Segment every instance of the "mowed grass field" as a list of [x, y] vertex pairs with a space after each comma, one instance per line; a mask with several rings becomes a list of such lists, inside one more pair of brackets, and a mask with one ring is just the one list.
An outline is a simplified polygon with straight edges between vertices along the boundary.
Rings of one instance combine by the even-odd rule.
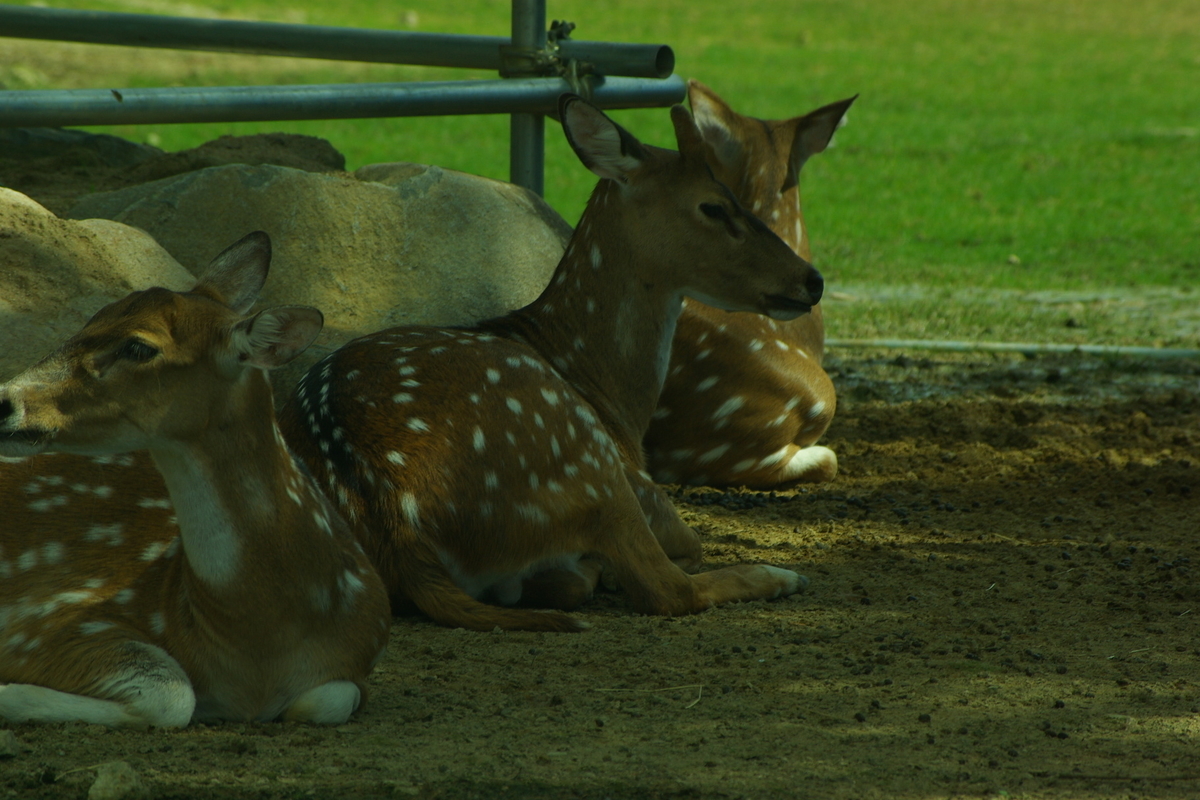
[[[578, 23], [575, 38], [668, 43], [676, 52], [678, 74], [703, 80], [746, 114], [787, 117], [849, 95], [860, 95], [834, 147], [805, 165], [802, 187], [815, 258], [838, 297], [827, 311], [832, 335], [1032, 339], [1105, 343], [1199, 346], [1200, 248], [1200, 4], [1192, 0], [833, 0], [718, 2], [714, 0], [550, 0], [548, 15]], [[490, 76], [461, 71], [0, 40], [0, 80], [9, 88], [157, 86], [447, 79]], [[349, 168], [391, 159], [426, 162], [502, 179], [507, 177], [507, 117], [463, 117], [130, 127], [103, 130], [170, 149], [190, 147], [223, 134], [284, 130], [326, 137], [347, 156]], [[508, 33], [510, 5], [502, 0], [448, 0], [179, 3], [150, 0], [59, 3], [78, 8], [496, 35]], [[594, 182], [549, 123], [546, 199], [574, 223]], [[671, 146], [673, 139], [665, 110], [614, 111], [614, 116], [647, 143]]]

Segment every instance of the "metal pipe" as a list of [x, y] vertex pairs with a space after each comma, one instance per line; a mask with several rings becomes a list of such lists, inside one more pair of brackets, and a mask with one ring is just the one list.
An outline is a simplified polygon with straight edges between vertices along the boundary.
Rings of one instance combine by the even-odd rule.
[[1037, 354], [1082, 354], [1093, 355], [1139, 357], [1164, 359], [1179, 358], [1200, 358], [1200, 350], [1150, 347], [1044, 343], [971, 342], [953, 341], [879, 339], [825, 339], [826, 347], [897, 349], [917, 349], [962, 352], [982, 351], [989, 352], [1011, 352]]
[[[0, 4], [0, 36], [87, 43], [416, 65], [500, 70], [500, 47], [512, 44], [511, 38], [377, 30], [325, 26], [186, 18], [169, 16], [30, 7]], [[559, 48], [564, 57], [590, 62], [601, 75], [666, 78], [674, 71], [674, 53], [667, 45], [577, 41], [564, 40]]]
[[[53, 127], [93, 125], [189, 123], [517, 113], [545, 115], [557, 112], [558, 96], [572, 89], [562, 78], [523, 78], [467, 81], [273, 86], [147, 88], [111, 90], [0, 90], [0, 127]], [[675, 75], [665, 80], [608, 77], [595, 88], [591, 101], [600, 108], [643, 108], [667, 106], [682, 101], [686, 90], [681, 78]]]
[[[541, 114], [517, 113], [510, 117], [510, 182], [526, 188], [540, 196], [544, 195], [544, 118]], [[522, 48], [543, 49], [546, 43], [546, 0], [512, 0], [512, 42], [514, 47]]]

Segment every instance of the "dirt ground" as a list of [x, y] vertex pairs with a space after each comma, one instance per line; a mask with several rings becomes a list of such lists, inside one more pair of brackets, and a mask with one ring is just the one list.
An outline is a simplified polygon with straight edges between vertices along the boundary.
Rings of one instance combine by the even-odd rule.
[[118, 732], [94, 726], [0, 726], [0, 798], [86, 798], [102, 763], [127, 761], [153, 798], [764, 798], [1200, 798], [1200, 363], [978, 355], [915, 357], [842, 350], [827, 361], [839, 390], [839, 412], [824, 442], [839, 454], [843, 471], [833, 483], [778, 493], [672, 488], [685, 519], [701, 532], [709, 565], [762, 561], [797, 568], [812, 579], [807, 592], [779, 602], [742, 604], [679, 620], [632, 615], [620, 594], [601, 594], [580, 614], [595, 626], [583, 634], [475, 633], [442, 629], [416, 617], [395, 620], [389, 652], [372, 679], [370, 704], [348, 724], [332, 728], [276, 724], [194, 726], [182, 731]]
[[126, 760], [155, 798], [932, 798], [1200, 798], [1200, 543], [1200, 364], [1182, 362], [1155, 364], [1074, 358], [956, 357], [921, 359], [841, 353], [830, 360], [843, 404], [825, 441], [841, 456], [843, 472], [832, 484], [779, 493], [673, 489], [686, 520], [701, 531], [710, 565], [762, 561], [799, 568], [813, 580], [807, 592], [786, 600], [721, 608], [689, 619], [658, 619], [631, 614], [619, 593], [600, 595], [581, 614], [595, 626], [585, 634], [477, 633], [442, 629], [416, 617], [396, 619], [388, 656], [373, 676], [371, 703], [348, 724], [333, 729], [279, 724], [196, 726], [177, 732], [114, 732], [95, 726], [10, 726], [15, 754], [0, 761], [0, 798], [84, 798], [102, 762]]

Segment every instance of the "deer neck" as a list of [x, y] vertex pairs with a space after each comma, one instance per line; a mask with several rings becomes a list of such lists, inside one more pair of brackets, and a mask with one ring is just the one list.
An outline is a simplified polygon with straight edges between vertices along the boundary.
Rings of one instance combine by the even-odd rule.
[[617, 441], [640, 462], [640, 441], [646, 430], [665, 380], [671, 345], [682, 304], [682, 292], [657, 278], [629, 223], [629, 212], [620, 206], [620, 187], [610, 181], [602, 181], [593, 195], [546, 290], [535, 302], [504, 319], [512, 334], [533, 346], [597, 409]]
[[248, 368], [224, 405], [215, 412], [209, 425], [196, 437], [186, 440], [171, 440], [149, 449], [155, 463], [162, 474], [176, 514], [188, 571], [212, 592], [233, 593], [243, 582], [238, 579], [246, 565], [261, 560], [260, 552], [278, 551], [283, 533], [294, 547], [297, 541], [331, 539], [317, 535], [320, 529], [329, 534], [331, 512], [292, 458], [275, 421], [270, 386], [264, 373]]

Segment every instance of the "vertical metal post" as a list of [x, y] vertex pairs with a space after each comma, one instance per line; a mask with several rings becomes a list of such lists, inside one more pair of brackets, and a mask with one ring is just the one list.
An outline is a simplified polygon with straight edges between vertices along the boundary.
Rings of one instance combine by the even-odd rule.
[[[525, 187], [541, 196], [544, 189], [544, 116], [537, 114], [512, 114], [510, 120], [510, 182]], [[546, 43], [546, 0], [512, 0], [512, 46], [517, 47], [543, 48]]]

